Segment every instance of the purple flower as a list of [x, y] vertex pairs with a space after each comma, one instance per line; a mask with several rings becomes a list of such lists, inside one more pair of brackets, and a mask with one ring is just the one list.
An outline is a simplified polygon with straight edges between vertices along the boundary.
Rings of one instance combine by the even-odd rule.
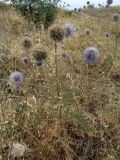
[[24, 56], [23, 58], [22, 56], [22, 62], [26, 65], [27, 65], [29, 61], [29, 57], [28, 56]]
[[92, 35], [92, 31], [89, 29], [85, 29], [84, 33], [86, 33], [84, 34], [88, 36]]
[[43, 62], [42, 58], [40, 61], [39, 59], [39, 61], [34, 59], [32, 63], [33, 63], [34, 66], [42, 66]]
[[67, 38], [73, 36], [73, 35], [75, 31], [75, 30], [72, 24], [67, 24], [65, 25], [65, 29], [66, 33], [65, 31], [66, 35]]
[[83, 59], [84, 62], [95, 62], [99, 59], [100, 55], [99, 57], [99, 53], [98, 49], [97, 49], [94, 47], [88, 47], [90, 48], [86, 48], [83, 53], [84, 58]]
[[11, 73], [10, 77], [10, 81], [13, 85], [18, 86], [22, 83], [23, 78], [23, 74], [20, 72], [16, 71], [12, 73]]

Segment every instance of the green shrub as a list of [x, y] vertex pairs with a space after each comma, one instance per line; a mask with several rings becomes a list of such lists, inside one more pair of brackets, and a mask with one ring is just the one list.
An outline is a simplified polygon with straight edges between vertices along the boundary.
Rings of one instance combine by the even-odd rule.
[[72, 11], [65, 10], [65, 16], [67, 17], [71, 17], [72, 15]]
[[2, 2], [0, 2], [0, 10], [3, 9], [1, 10], [6, 10], [10, 8], [10, 5], [8, 4], [6, 4]]
[[47, 5], [46, 6], [44, 2], [40, 0], [37, 0], [34, 2], [23, 4], [17, 3], [17, 4], [14, 2], [16, 9], [31, 22], [31, 21], [34, 22], [37, 27], [40, 27], [42, 23], [46, 29], [47, 28], [52, 24], [56, 17], [58, 11], [57, 6], [58, 1], [55, 0], [53, 3], [50, 3]]

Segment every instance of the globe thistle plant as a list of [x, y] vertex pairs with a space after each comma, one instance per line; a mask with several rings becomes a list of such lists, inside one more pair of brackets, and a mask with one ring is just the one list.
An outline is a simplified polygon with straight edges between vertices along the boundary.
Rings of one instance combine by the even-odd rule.
[[74, 32], [75, 31], [76, 33], [79, 29], [80, 28], [75, 28]]
[[34, 60], [33, 61], [33, 65], [36, 66], [41, 66], [43, 63], [43, 59], [44, 61], [47, 57], [47, 51], [45, 49], [41, 49], [39, 48], [35, 50], [33, 56]]
[[11, 72], [10, 79], [11, 84], [16, 85], [14, 86], [18, 86], [22, 83], [23, 79], [23, 74], [20, 72], [16, 71], [12, 73]]
[[115, 48], [114, 59], [117, 53], [118, 43], [118, 29], [119, 25], [118, 27], [118, 21], [120, 21], [120, 14], [114, 14], [113, 16], [113, 20], [116, 24], [116, 26], [115, 31], [116, 29], [115, 38]]
[[107, 0], [107, 5], [111, 5], [113, 2], [113, 0]]
[[74, 11], [77, 11], [77, 8], [74, 8]]
[[114, 14], [113, 17], [113, 21], [116, 22], [120, 21], [120, 14]]
[[105, 37], [108, 38], [110, 37], [110, 34], [109, 33], [105, 33]]
[[90, 3], [90, 1], [87, 1], [86, 4], [89, 5]]
[[[56, 26], [57, 27], [52, 28], [50, 32], [50, 36], [51, 38], [55, 43], [55, 68], [56, 80], [56, 84], [57, 96], [60, 97], [59, 81], [58, 72], [58, 58], [57, 47], [57, 43], [63, 40], [65, 32], [64, 33], [64, 29]], [[60, 110], [60, 114], [61, 116], [61, 112]]]
[[35, 50], [33, 55], [34, 59], [38, 61], [45, 60], [47, 57], [47, 52], [44, 50], [40, 50], [42, 49], [38, 50], [40, 49], [36, 50]]
[[43, 62], [42, 58], [40, 61], [39, 59], [39, 61], [34, 59], [32, 62], [33, 64], [33, 66], [39, 66], [37, 67], [42, 66]]
[[65, 27], [65, 33], [67, 38], [73, 36], [73, 35], [75, 31], [75, 29], [72, 24], [66, 24]]
[[11, 151], [11, 155], [16, 158], [20, 158], [24, 156], [26, 150], [26, 146], [23, 145], [19, 143], [17, 143], [13, 145]]
[[63, 55], [62, 56], [63, 60], [67, 61], [68, 59], [69, 61], [70, 57], [69, 53], [65, 52], [61, 54]]
[[84, 32], [86, 36], [88, 36], [92, 35], [92, 30], [88, 29], [84, 29], [86, 30]]
[[29, 33], [25, 32], [24, 35], [25, 37], [29, 37]]
[[24, 56], [24, 58], [23, 56], [21, 60], [23, 64], [27, 65], [29, 61], [29, 57], [28, 56]]
[[57, 54], [57, 42], [59, 42], [63, 40], [65, 33], [63, 28], [55, 26], [56, 27], [53, 27], [50, 31], [50, 37], [55, 43], [55, 54]]
[[98, 49], [97, 49], [94, 47], [88, 47], [90, 48], [86, 48], [83, 53], [84, 58], [83, 59], [84, 62], [97, 62], [97, 60], [98, 60], [100, 56], [99, 57], [99, 53]]
[[116, 32], [115, 36], [116, 38], [115, 43], [116, 41], [116, 48], [117, 46], [118, 34], [118, 21], [120, 21], [120, 14], [114, 14], [113, 16], [113, 20], [116, 24], [116, 29], [115, 27]]
[[31, 39], [27, 37], [26, 37], [23, 42], [23, 46], [25, 50], [26, 48], [27, 52], [31, 47], [32, 46]]
[[58, 42], [62, 41], [64, 37], [64, 30], [62, 28], [55, 26], [57, 27], [52, 28], [50, 31], [50, 37], [53, 41]]
[[7, 55], [3, 53], [0, 53], [0, 61], [3, 61], [7, 59]]
[[115, 36], [115, 46], [114, 44], [115, 48], [114, 49], [113, 62], [112, 66], [108, 75], [110, 75], [110, 73], [111, 73], [114, 66], [114, 64], [115, 62], [118, 49], [118, 31], [119, 33], [118, 29], [119, 25], [118, 27], [118, 21], [120, 21], [120, 14], [114, 14], [113, 17], [113, 21], [114, 21], [116, 25], [115, 30], [116, 31]]

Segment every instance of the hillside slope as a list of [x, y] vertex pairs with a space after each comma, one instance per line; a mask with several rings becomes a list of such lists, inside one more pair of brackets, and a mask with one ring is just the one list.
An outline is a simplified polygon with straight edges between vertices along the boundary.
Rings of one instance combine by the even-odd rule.
[[[109, 19], [107, 19], [103, 16], [99, 17], [99, 11], [88, 11], [79, 13], [74, 13], [70, 16], [64, 11], [60, 11], [53, 26], [63, 27], [67, 23], [73, 24], [76, 30], [73, 36], [69, 38], [64, 38], [64, 40], [57, 44], [57, 62], [56, 64], [55, 44], [50, 38], [49, 32], [51, 28], [48, 30], [41, 29], [41, 30], [35, 28], [34, 25], [28, 26], [27, 21], [12, 9], [8, 9], [7, 11], [0, 10], [0, 53], [9, 54], [7, 61], [1, 60], [0, 81], [0, 97], [1, 101], [0, 106], [0, 130], [2, 134], [0, 139], [1, 147], [0, 149], [3, 160], [10, 159], [12, 160], [17, 153], [21, 154], [18, 143], [22, 144], [23, 153], [23, 158], [30, 160], [94, 160], [120, 160], [120, 74], [120, 39], [119, 35], [120, 31], [120, 22], [117, 26], [117, 33], [116, 30], [116, 25], [111, 19], [114, 12], [111, 8], [106, 9], [103, 14], [109, 13]], [[83, 50], [88, 47], [96, 47], [100, 53], [100, 58], [97, 63], [85, 63], [83, 60]], [[33, 66], [33, 54], [37, 47], [40, 51], [44, 48], [47, 52], [47, 58], [40, 67]], [[15, 71], [20, 71], [24, 76], [22, 84], [18, 87], [13, 86], [10, 82], [10, 74]], [[22, 43], [28, 38], [32, 44], [30, 50], [25, 50]], [[21, 60], [25, 55], [29, 55], [29, 62], [26, 66]], [[92, 36], [86, 36], [84, 32], [86, 28], [92, 29]], [[67, 53], [69, 58], [65, 59], [62, 55], [63, 53]], [[60, 92], [59, 96], [57, 93], [58, 89]], [[90, 12], [95, 13], [94, 17]], [[107, 32], [110, 36], [105, 36]], [[117, 35], [117, 44], [116, 41], [116, 33]]]

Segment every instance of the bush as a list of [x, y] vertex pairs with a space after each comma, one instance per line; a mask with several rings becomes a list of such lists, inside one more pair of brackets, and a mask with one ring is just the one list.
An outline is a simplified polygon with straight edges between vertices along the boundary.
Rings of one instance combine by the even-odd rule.
[[8, 4], [6, 4], [2, 2], [0, 2], [0, 9], [2, 10], [6, 10], [10, 8], [10, 5]]
[[64, 13], [66, 17], [71, 17], [72, 15], [72, 11], [65, 10], [65, 13]]
[[30, 3], [25, 3], [17, 4], [16, 5], [14, 1], [15, 6], [19, 12], [29, 20], [29, 22], [34, 22], [37, 27], [40, 27], [42, 23], [46, 29], [47, 28], [52, 24], [56, 17], [58, 11], [57, 7], [56, 2], [47, 4], [47, 6], [43, 1], [39, 0], [38, 1]]

